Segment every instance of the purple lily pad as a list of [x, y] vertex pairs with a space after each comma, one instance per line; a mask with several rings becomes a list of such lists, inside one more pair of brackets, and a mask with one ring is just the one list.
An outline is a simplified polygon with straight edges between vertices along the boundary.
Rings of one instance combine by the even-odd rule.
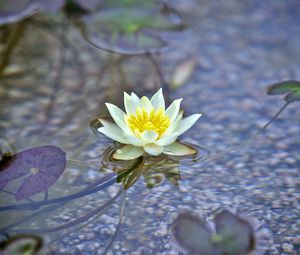
[[0, 187], [4, 187], [8, 183], [18, 178], [23, 176], [28, 175], [18, 190], [15, 196], [16, 200], [24, 199], [46, 190], [52, 185], [53, 185], [66, 168], [66, 155], [64, 151], [59, 148], [55, 146], [39, 146], [41, 147], [36, 147], [23, 151], [12, 156], [10, 162], [6, 166], [0, 173]]
[[0, 25], [2, 25], [17, 22], [31, 16], [40, 11], [43, 11], [53, 13], [57, 12], [61, 9], [64, 4], [65, 0], [50, 0], [52, 1], [46, 0], [0, 0]]
[[32, 0], [0, 0], [0, 25], [16, 22], [21, 20], [32, 15], [38, 11], [38, 7], [34, 4]]

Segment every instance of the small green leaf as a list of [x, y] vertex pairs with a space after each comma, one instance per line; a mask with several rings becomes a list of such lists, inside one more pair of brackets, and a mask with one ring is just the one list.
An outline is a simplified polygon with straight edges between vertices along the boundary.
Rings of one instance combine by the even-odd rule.
[[[238, 217], [227, 210], [223, 210], [215, 216], [214, 220], [216, 228], [217, 236], [220, 237], [216, 239], [217, 243], [215, 244], [221, 244], [222, 250], [222, 254], [238, 255], [243, 254], [247, 254], [252, 251], [253, 251], [255, 247], [255, 243], [254, 232], [251, 225], [245, 220]], [[214, 241], [214, 239], [211, 240]]]
[[286, 102], [287, 102], [291, 103], [296, 101], [300, 101], [300, 91], [297, 91], [293, 92], [289, 94], [284, 98]]

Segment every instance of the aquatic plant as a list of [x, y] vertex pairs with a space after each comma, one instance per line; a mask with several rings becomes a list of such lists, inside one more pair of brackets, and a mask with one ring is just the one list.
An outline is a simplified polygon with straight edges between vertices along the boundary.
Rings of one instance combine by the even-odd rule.
[[187, 27], [176, 10], [165, 3], [159, 1], [131, 0], [132, 1], [125, 0], [115, 1], [105, 1], [99, 8], [88, 15], [82, 17], [75, 22], [80, 26], [84, 38], [92, 45], [100, 49], [121, 54], [132, 55], [159, 52], [167, 48], [169, 44], [168, 33], [174, 34], [179, 33]]
[[197, 217], [190, 213], [183, 213], [178, 215], [173, 224], [173, 236], [179, 246], [188, 252], [188, 254], [209, 255], [242, 255], [249, 254], [256, 249], [256, 243], [255, 230], [256, 226], [253, 226], [251, 221], [236, 214], [234, 214], [228, 210], [222, 210], [214, 216], [211, 221]]
[[8, 238], [7, 240], [0, 242], [0, 248], [1, 254], [6, 255], [34, 255], [38, 254], [41, 250], [43, 246], [43, 242], [42, 238], [36, 235], [26, 234], [15, 235]]
[[99, 119], [103, 126], [97, 130], [113, 140], [114, 140], [126, 145], [117, 150], [113, 156], [115, 159], [124, 160], [133, 159], [141, 156], [145, 153], [156, 156], [162, 153], [172, 155], [182, 156], [196, 153], [196, 151], [176, 141], [178, 137], [189, 129], [201, 116], [201, 114], [194, 114], [182, 120], [183, 112], [179, 110], [182, 99], [176, 99], [166, 110], [162, 89], [160, 89], [154, 94], [150, 100], [145, 95], [140, 99], [136, 94], [132, 93], [129, 95], [124, 91], [124, 102], [126, 113], [113, 104], [105, 103], [115, 123], [112, 123], [104, 119]]

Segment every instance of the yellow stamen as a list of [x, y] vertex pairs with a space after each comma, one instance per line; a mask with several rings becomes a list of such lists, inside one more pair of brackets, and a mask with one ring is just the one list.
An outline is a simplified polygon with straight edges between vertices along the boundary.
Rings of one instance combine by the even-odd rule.
[[140, 137], [140, 134], [147, 130], [152, 130], [158, 133], [159, 137], [161, 137], [170, 125], [170, 120], [168, 116], [167, 116], [162, 108], [155, 110], [153, 108], [149, 114], [145, 109], [139, 109], [139, 107], [136, 111], [135, 115], [131, 114], [126, 118], [127, 120], [128, 125], [135, 134], [136, 136]]

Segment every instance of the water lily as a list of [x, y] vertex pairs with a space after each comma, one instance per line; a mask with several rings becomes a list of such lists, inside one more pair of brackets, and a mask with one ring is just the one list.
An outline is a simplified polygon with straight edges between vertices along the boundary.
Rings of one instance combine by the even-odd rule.
[[106, 105], [115, 123], [110, 122], [104, 119], [99, 119], [103, 126], [97, 130], [108, 137], [125, 145], [116, 151], [113, 156], [115, 159], [124, 160], [133, 159], [143, 155], [145, 153], [156, 156], [162, 153], [171, 155], [180, 156], [188, 155], [196, 153], [195, 150], [176, 141], [178, 137], [192, 127], [197, 120], [201, 117], [201, 114], [195, 114], [183, 119], [183, 111], [179, 110], [182, 99], [175, 99], [170, 106], [166, 109], [162, 89], [160, 89], [149, 99], [144, 95], [141, 99], [134, 93], [128, 94], [124, 91], [124, 102], [126, 113], [114, 105], [106, 102]]

